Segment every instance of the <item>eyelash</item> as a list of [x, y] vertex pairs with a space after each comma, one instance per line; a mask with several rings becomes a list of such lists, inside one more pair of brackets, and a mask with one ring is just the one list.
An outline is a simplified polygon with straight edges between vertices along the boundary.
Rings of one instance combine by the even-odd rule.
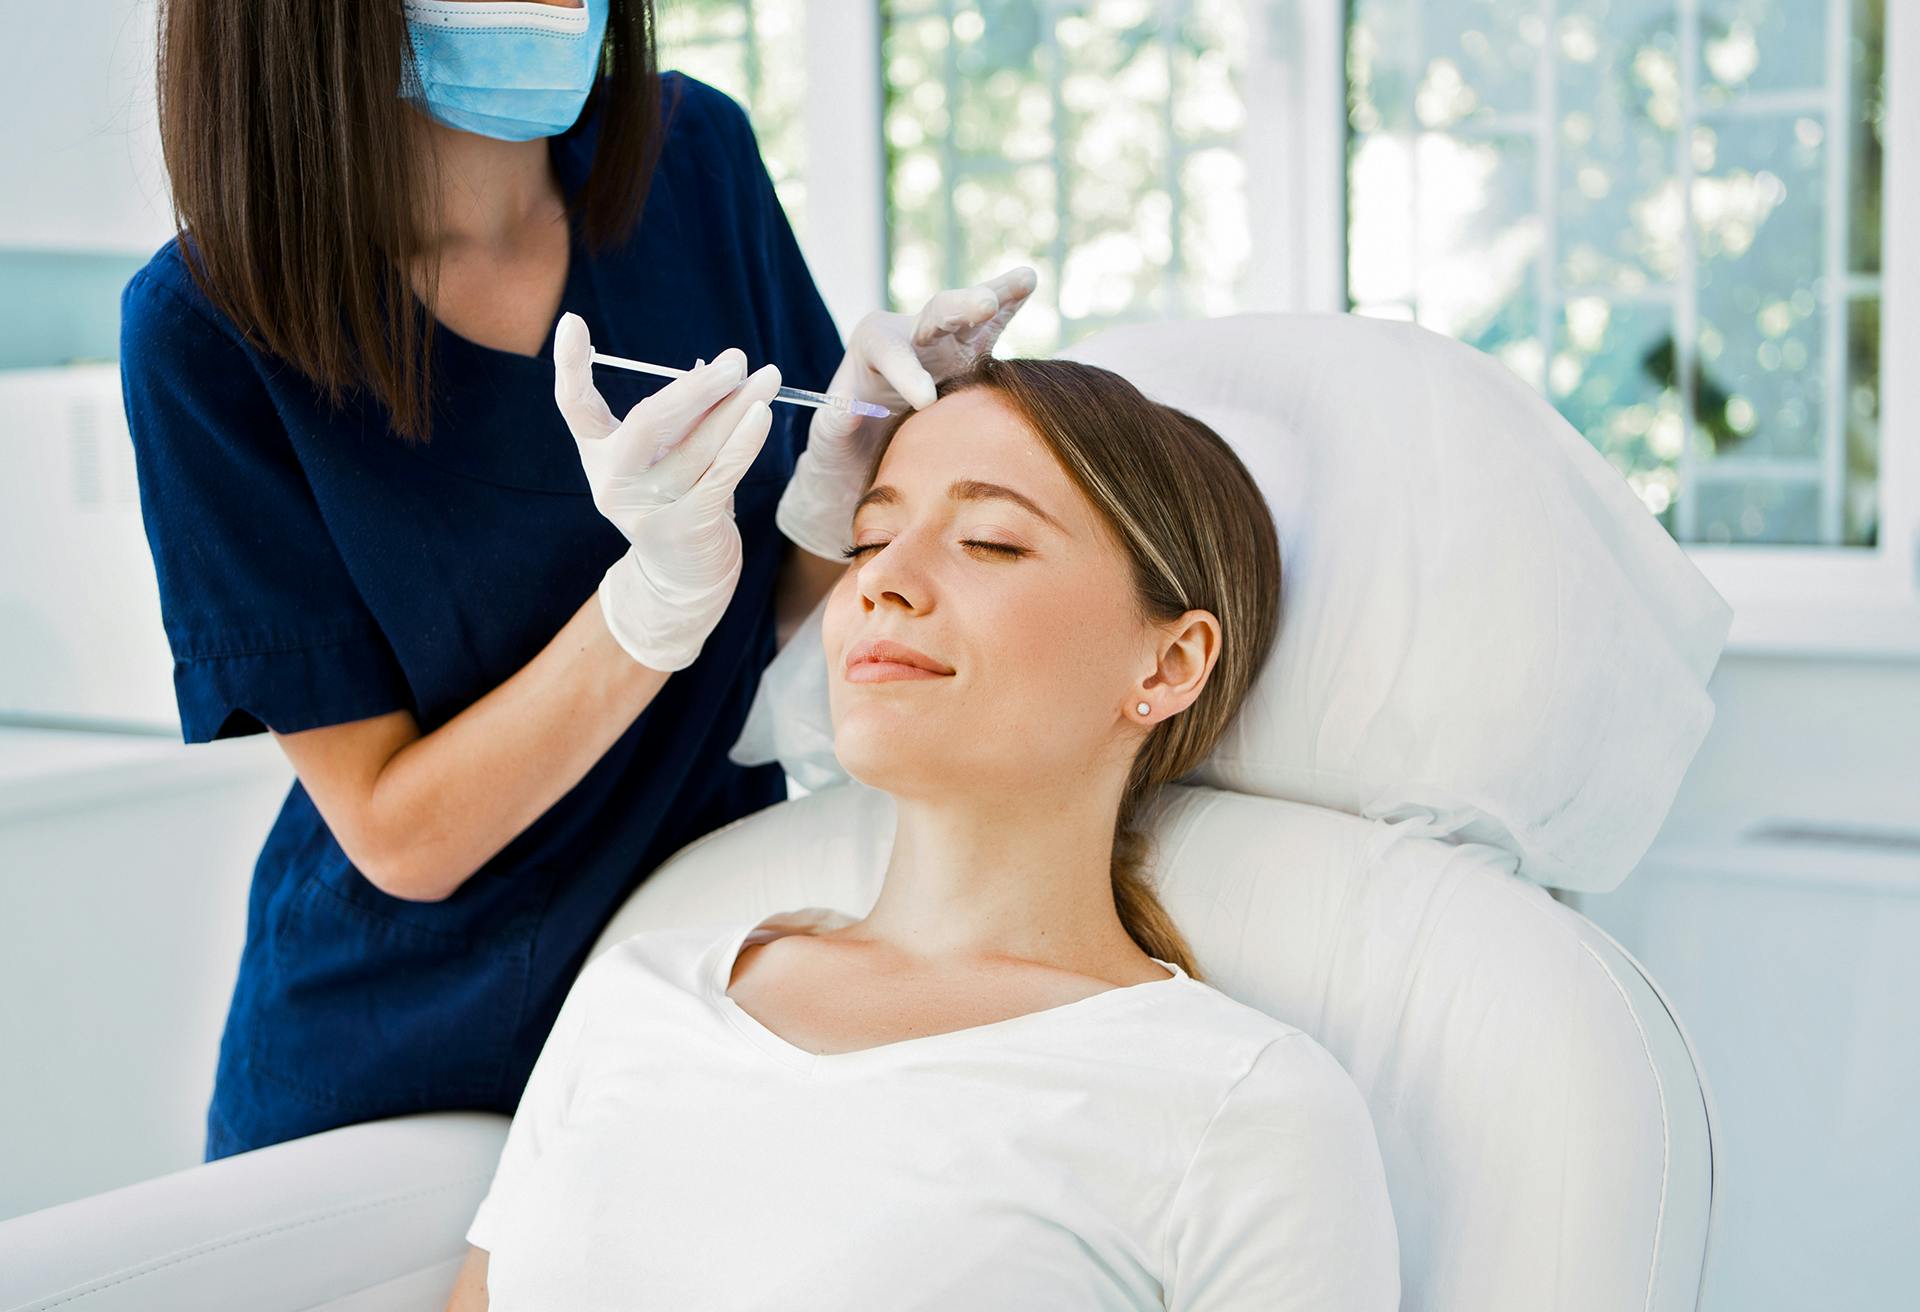
[[[985, 549], [1011, 558], [1026, 555], [1026, 549], [1004, 544], [973, 540], [962, 540], [962, 545]], [[886, 544], [880, 543], [869, 543], [850, 547], [843, 550], [843, 558], [852, 559], [867, 551], [878, 549]]]

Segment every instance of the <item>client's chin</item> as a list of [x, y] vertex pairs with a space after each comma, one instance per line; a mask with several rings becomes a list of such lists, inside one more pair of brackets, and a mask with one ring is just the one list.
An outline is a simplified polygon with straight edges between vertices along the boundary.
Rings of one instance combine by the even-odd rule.
[[834, 689], [831, 699], [835, 754], [848, 775], [868, 786], [901, 797], [952, 791], [955, 764], [956, 742], [955, 726], [934, 700], [941, 691], [933, 681]]

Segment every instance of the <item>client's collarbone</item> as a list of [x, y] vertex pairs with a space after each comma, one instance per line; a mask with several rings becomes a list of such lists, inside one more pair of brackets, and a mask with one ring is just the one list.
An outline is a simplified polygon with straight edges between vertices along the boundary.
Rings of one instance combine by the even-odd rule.
[[1116, 987], [1106, 981], [1038, 968], [1003, 973], [874, 971], [819, 947], [781, 937], [741, 952], [728, 993], [758, 1023], [792, 1045], [818, 1054], [847, 1052], [993, 1024], [1066, 1004]]

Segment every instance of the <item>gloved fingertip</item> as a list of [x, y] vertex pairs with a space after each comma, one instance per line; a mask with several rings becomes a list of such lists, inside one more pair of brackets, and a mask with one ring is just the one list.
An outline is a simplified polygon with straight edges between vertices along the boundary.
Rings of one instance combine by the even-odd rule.
[[554, 352], [556, 363], [571, 368], [586, 362], [591, 354], [590, 334], [584, 321], [577, 313], [569, 312], [561, 317], [555, 329]]
[[764, 395], [769, 398], [778, 391], [782, 383], [782, 373], [776, 364], [770, 362], [753, 373], [746, 382], [755, 387], [756, 391], [764, 387]]
[[730, 347], [715, 357], [712, 363], [715, 376], [731, 383], [738, 383], [746, 374], [747, 358], [744, 351], [736, 347]]

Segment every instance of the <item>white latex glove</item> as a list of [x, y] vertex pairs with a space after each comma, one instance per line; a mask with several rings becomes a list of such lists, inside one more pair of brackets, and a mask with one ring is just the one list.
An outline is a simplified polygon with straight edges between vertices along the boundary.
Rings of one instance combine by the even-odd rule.
[[[873, 311], [856, 325], [828, 392], [877, 403], [899, 413], [933, 404], [936, 384], [968, 369], [980, 357], [989, 354], [1005, 326], [1037, 285], [1037, 273], [1030, 266], [1018, 266], [982, 284], [936, 293], [916, 315]], [[776, 524], [785, 537], [817, 556], [838, 560], [849, 543], [852, 512], [878, 440], [892, 420], [876, 419], [825, 407], [814, 410], [807, 441], [776, 509]]]
[[780, 371], [771, 362], [742, 381], [747, 357], [735, 347], [647, 396], [617, 422], [591, 380], [591, 341], [585, 321], [570, 312], [558, 324], [555, 337], [555, 400], [574, 437], [596, 507], [629, 539], [630, 549], [604, 576], [597, 592], [609, 631], [635, 661], [665, 672], [690, 666], [724, 613], [742, 572], [742, 545], [733, 514], [733, 490], [762, 447], [770, 426], [770, 400], [780, 386]]

